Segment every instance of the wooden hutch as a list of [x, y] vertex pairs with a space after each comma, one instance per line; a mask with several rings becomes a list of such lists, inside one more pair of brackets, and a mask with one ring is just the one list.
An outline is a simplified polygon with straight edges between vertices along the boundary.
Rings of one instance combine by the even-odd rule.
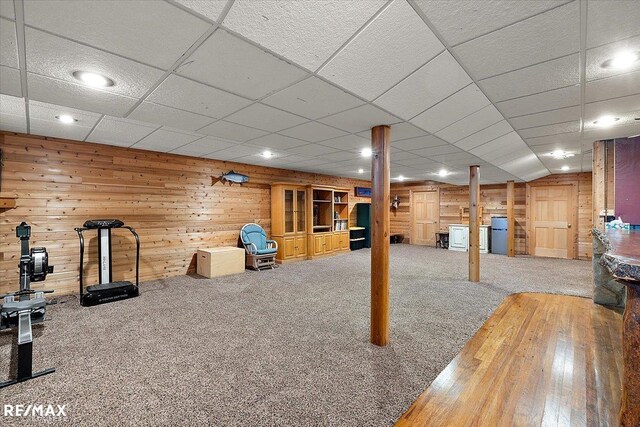
[[345, 251], [349, 251], [349, 189], [316, 185], [298, 185], [294, 183], [281, 182], [272, 184], [271, 193], [271, 236], [278, 244], [277, 262], [285, 262], [295, 260], [309, 259]]

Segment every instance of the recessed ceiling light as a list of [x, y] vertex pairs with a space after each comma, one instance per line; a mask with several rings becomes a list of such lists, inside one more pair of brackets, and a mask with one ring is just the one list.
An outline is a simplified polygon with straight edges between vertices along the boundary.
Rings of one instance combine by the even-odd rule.
[[273, 153], [271, 151], [267, 150], [266, 150], [261, 153], [262, 157], [266, 158], [270, 158], [273, 157]]
[[571, 168], [567, 165], [563, 165], [561, 168], [562, 171], [567, 171]]
[[358, 173], [361, 174], [365, 173], [364, 172], [364, 169], [360, 168], [359, 170], [358, 168]]
[[370, 148], [363, 148], [361, 151], [361, 155], [364, 157], [371, 157], [372, 155], [372, 149]]
[[399, 175], [397, 178], [398, 181], [404, 181], [406, 179], [403, 175]]
[[438, 174], [440, 177], [444, 177], [448, 175], [448, 171], [445, 169], [441, 169], [438, 173]]
[[91, 72], [83, 71], [73, 71], [73, 76], [80, 81], [85, 84], [92, 87], [109, 87], [114, 85], [114, 81], [109, 78], [99, 74]]
[[601, 64], [601, 67], [605, 68], [609, 68], [618, 70], [622, 70], [631, 68], [640, 58], [640, 54], [638, 52], [624, 51], [616, 54], [613, 58], [609, 59]]
[[65, 124], [71, 124], [77, 121], [78, 120], [74, 118], [70, 115], [66, 114], [64, 114], [56, 116], [56, 119]]
[[595, 125], [604, 128], [612, 126], [615, 122], [619, 121], [619, 118], [610, 115], [606, 115], [601, 117], [597, 120], [592, 123]]
[[548, 154], [548, 155], [555, 158], [556, 159], [564, 159], [572, 157], [576, 156], [574, 155], [576, 154], [560, 150], [556, 150], [554, 151]]

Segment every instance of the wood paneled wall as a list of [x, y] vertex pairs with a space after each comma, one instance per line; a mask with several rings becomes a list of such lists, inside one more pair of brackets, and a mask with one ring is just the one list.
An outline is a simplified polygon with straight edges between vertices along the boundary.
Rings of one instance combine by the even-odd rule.
[[[391, 197], [398, 195], [401, 200], [400, 207], [391, 213], [391, 233], [403, 234], [407, 243], [410, 239], [410, 195], [411, 191], [440, 191], [440, 227], [441, 231], [447, 231], [450, 224], [460, 223], [460, 207], [469, 208], [469, 193], [468, 186], [457, 186], [429, 181], [420, 183], [393, 184], [391, 190]], [[591, 238], [590, 234], [591, 224], [591, 172], [586, 173], [551, 175], [532, 182], [539, 184], [566, 182], [576, 182], [578, 186], [578, 218], [579, 216], [577, 251], [579, 258], [591, 259]], [[483, 209], [482, 224], [490, 224], [491, 216], [506, 216], [507, 195], [506, 184], [482, 185], [480, 191], [480, 205]], [[525, 183], [516, 183], [514, 207], [516, 224], [515, 236], [516, 254], [527, 254], [527, 236], [526, 217], [527, 207]]]
[[[19, 241], [15, 236], [15, 226], [24, 220], [32, 225], [31, 246], [46, 246], [56, 271], [44, 282], [34, 283], [33, 288], [55, 289], [57, 295], [76, 293], [78, 288], [79, 256], [79, 242], [73, 228], [81, 226], [87, 219], [118, 218], [135, 228], [141, 236], [141, 281], [185, 274], [195, 266], [195, 254], [198, 248], [237, 245], [239, 229], [247, 222], [257, 222], [270, 232], [270, 182], [291, 180], [300, 183], [328, 184], [345, 187], [370, 186], [370, 182], [293, 171], [80, 142], [44, 138], [0, 132], [0, 146], [4, 155], [2, 193], [15, 193], [19, 196], [14, 209], [0, 209], [0, 293], [18, 290]], [[114, 231], [113, 246], [114, 280], [133, 280], [135, 252], [133, 239], [126, 230]], [[85, 236], [91, 247], [85, 259], [89, 285], [97, 280], [95, 233], [86, 231]], [[231, 170], [251, 176], [250, 182], [244, 186], [212, 184], [212, 178]], [[354, 203], [371, 201], [350, 196], [350, 219], [355, 223]]]

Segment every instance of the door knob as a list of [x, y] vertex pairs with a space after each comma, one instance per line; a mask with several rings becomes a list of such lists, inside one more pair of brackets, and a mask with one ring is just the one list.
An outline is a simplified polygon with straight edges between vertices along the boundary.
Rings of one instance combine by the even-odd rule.
[[571, 224], [567, 224], [569, 225], [566, 227], [571, 228]]

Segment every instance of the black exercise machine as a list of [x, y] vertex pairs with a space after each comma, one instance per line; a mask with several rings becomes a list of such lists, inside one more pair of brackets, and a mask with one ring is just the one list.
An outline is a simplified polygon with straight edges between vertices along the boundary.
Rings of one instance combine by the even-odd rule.
[[[80, 272], [79, 276], [80, 288], [80, 302], [82, 306], [91, 306], [139, 296], [139, 270], [140, 240], [138, 235], [132, 227], [124, 225], [122, 221], [115, 219], [106, 220], [89, 220], [85, 222], [82, 228], [75, 228], [80, 240]], [[134, 235], [136, 242], [136, 281], [135, 285], [128, 281], [112, 282], [111, 241], [111, 229], [126, 228]], [[86, 294], [84, 290], [84, 242], [83, 231], [96, 229], [98, 234], [98, 258], [99, 284], [86, 287]]]
[[32, 324], [44, 322], [46, 310], [46, 301], [43, 294], [54, 292], [50, 290], [35, 291], [30, 289], [30, 283], [45, 280], [48, 273], [53, 273], [53, 266], [48, 266], [48, 254], [45, 247], [29, 249], [29, 240], [32, 228], [23, 221], [16, 229], [16, 235], [21, 241], [21, 255], [19, 265], [20, 273], [20, 290], [4, 296], [0, 312], [0, 329], [5, 329], [18, 327], [18, 355], [17, 374], [15, 379], [0, 383], [1, 388], [55, 372], [55, 369], [51, 368], [35, 373], [32, 372], [32, 347], [33, 343]]

